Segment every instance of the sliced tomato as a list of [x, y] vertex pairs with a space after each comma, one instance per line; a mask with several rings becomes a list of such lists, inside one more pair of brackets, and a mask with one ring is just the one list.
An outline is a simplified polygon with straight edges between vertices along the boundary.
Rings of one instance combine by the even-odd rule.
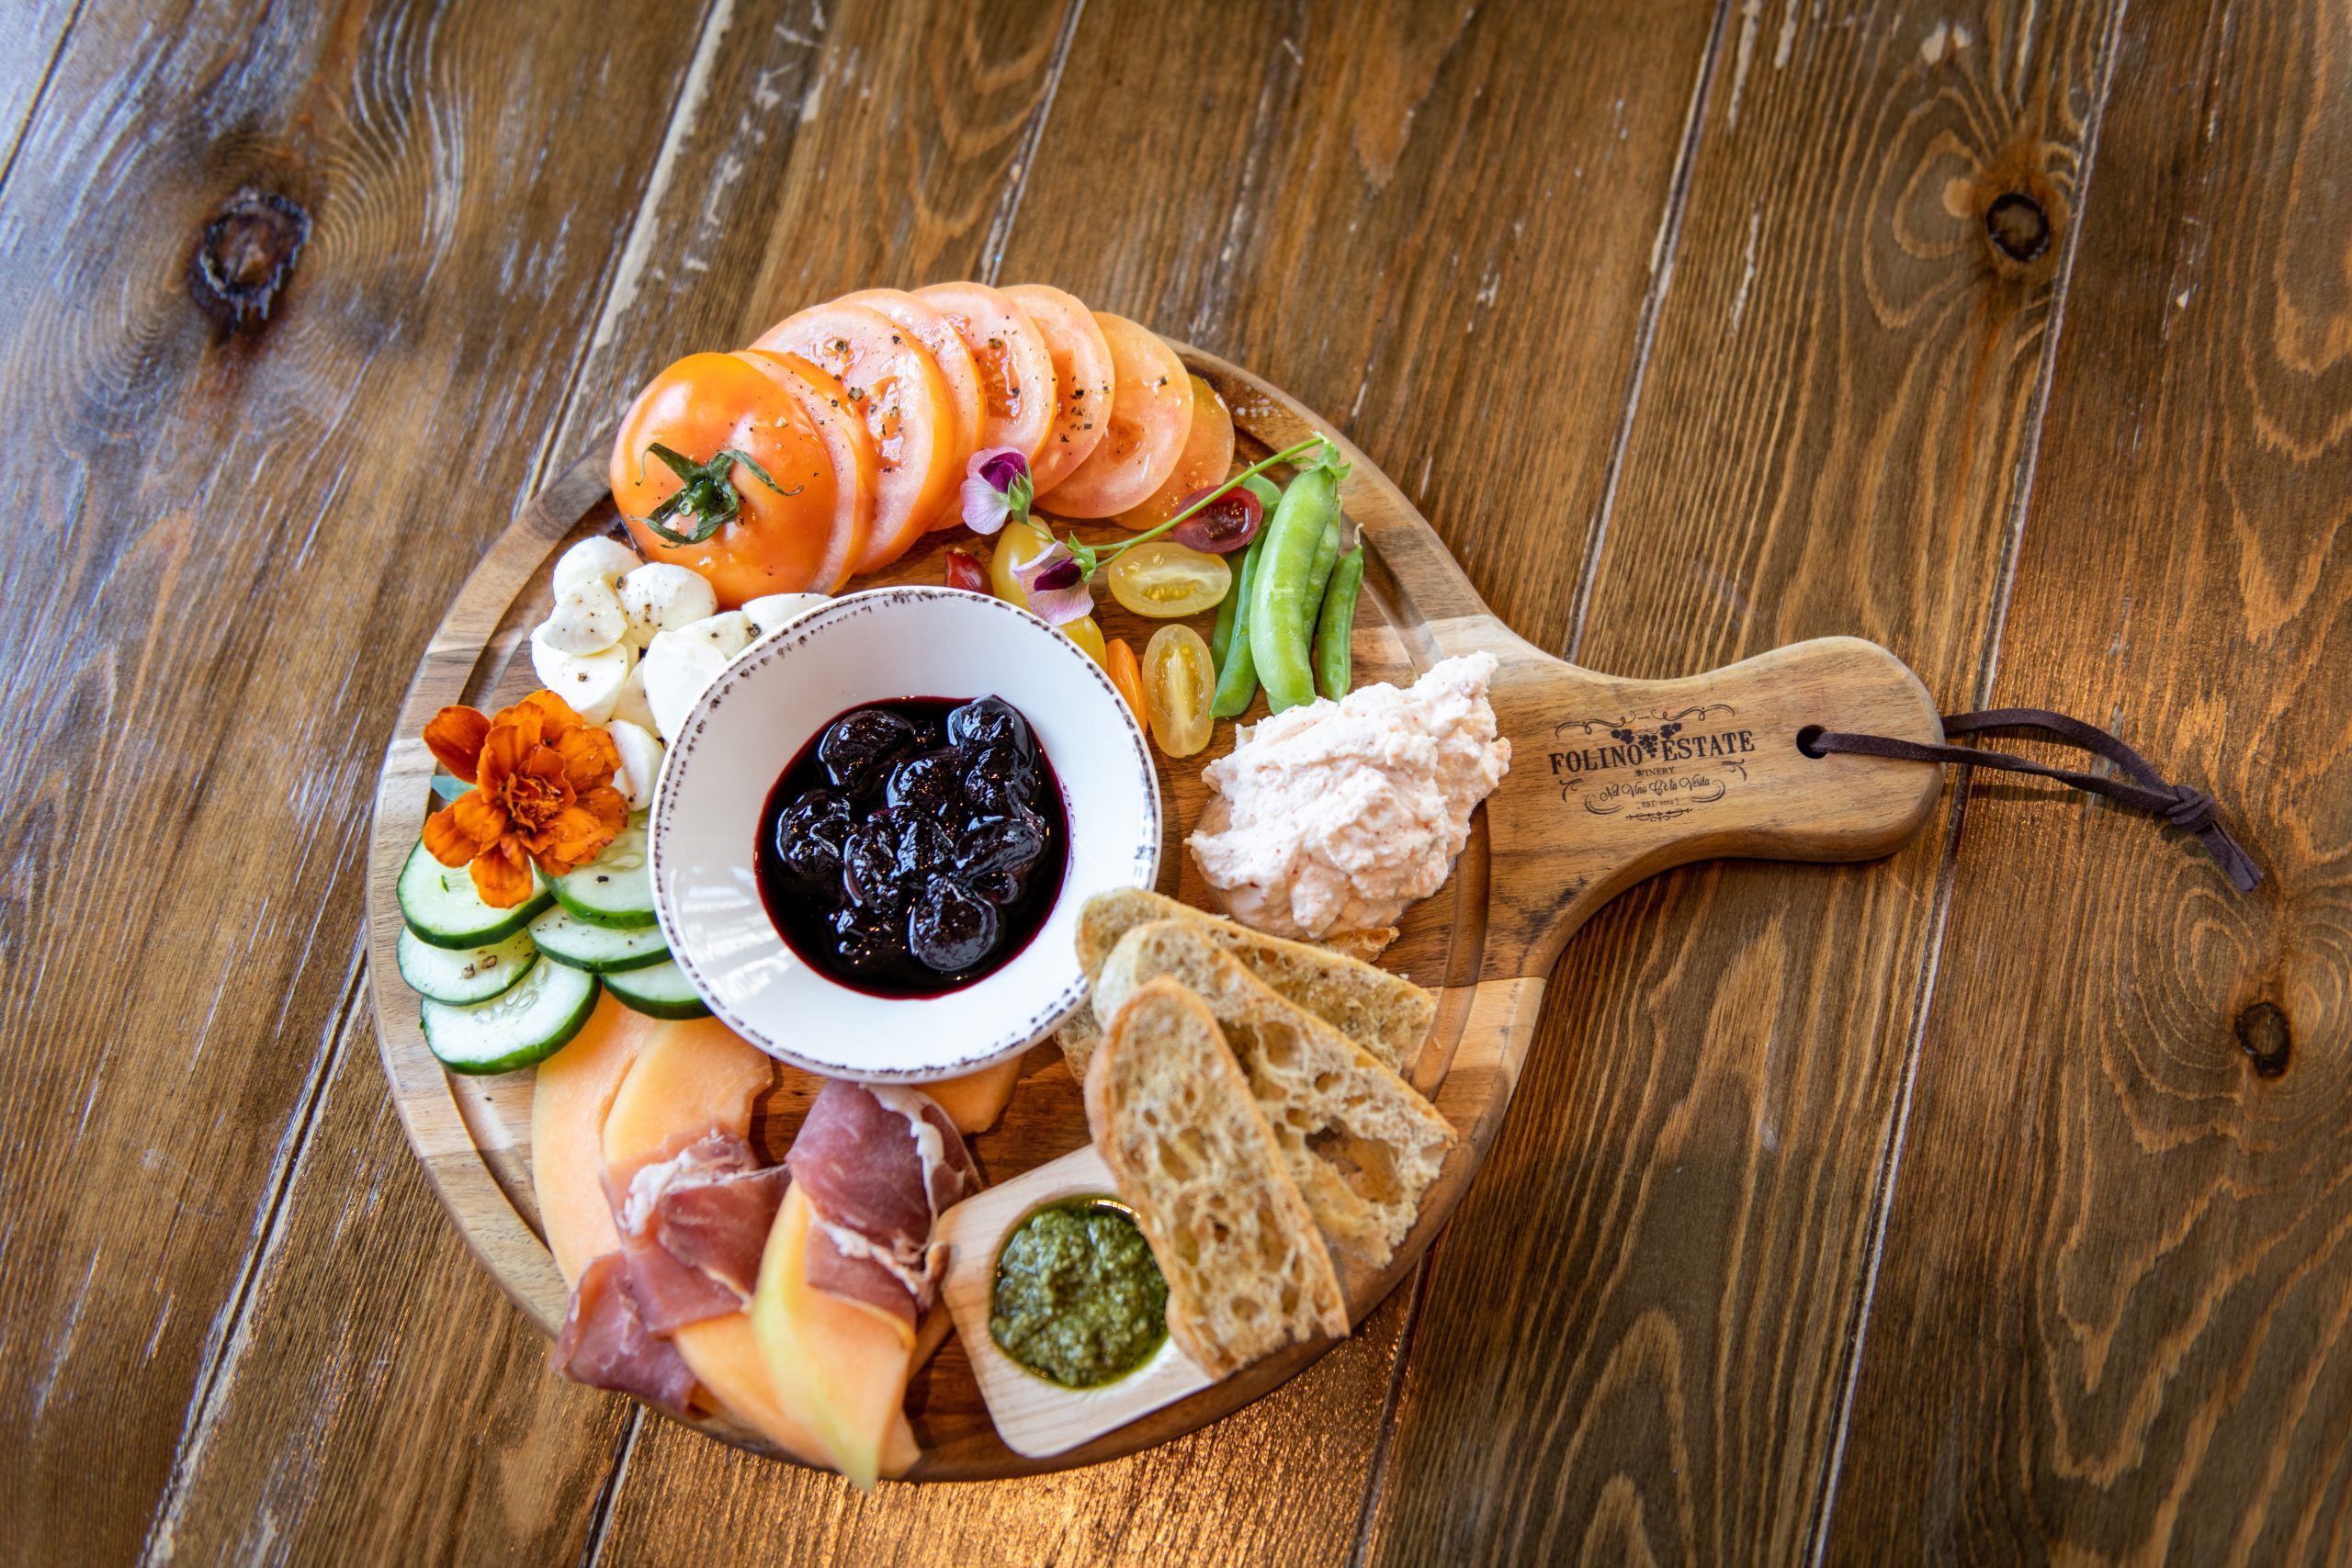
[[837, 592], [852, 574], [868, 546], [874, 528], [878, 464], [869, 430], [854, 410], [842, 383], [800, 356], [749, 348], [738, 355], [786, 389], [800, 405], [825, 441], [832, 459], [837, 490], [835, 523], [840, 565], [827, 592]]
[[1116, 514], [1112, 521], [1136, 533], [1159, 525], [1179, 511], [1192, 493], [1218, 484], [1228, 477], [1234, 450], [1234, 427], [1229, 409], [1213, 387], [1204, 378], [1193, 375], [1193, 412], [1185, 446], [1170, 478], [1145, 502]]
[[[956, 409], [954, 468], [960, 475], [980, 444], [985, 400], [978, 367], [954, 327], [938, 309], [908, 292], [876, 288], [846, 295], [835, 303], [865, 306], [882, 313], [907, 333], [938, 367]], [[960, 513], [952, 506], [932, 526], [933, 530], [961, 525]]]
[[[707, 353], [689, 355], [664, 369], [640, 392], [622, 422], [608, 469], [615, 502], [647, 558], [684, 566], [708, 579], [720, 605], [729, 609], [767, 593], [831, 590], [842, 581], [859, 544], [854, 497], [844, 498], [833, 446], [812, 412], [743, 355]], [[681, 488], [680, 477], [650, 451], [657, 444], [698, 465], [727, 449], [745, 454], [766, 473], [765, 480], [740, 461], [729, 471], [738, 510], [707, 538], [693, 545], [674, 545], [657, 536], [645, 519]], [[673, 532], [692, 532], [698, 520], [687, 513], [671, 520]]]
[[1056, 375], [1056, 411], [1053, 427], [1044, 446], [1032, 457], [1033, 494], [1040, 499], [1080, 467], [1099, 444], [1106, 430], [1115, 386], [1115, 372], [1108, 342], [1091, 311], [1074, 296], [1047, 285], [1021, 285], [1000, 290], [1023, 310], [1046, 339]]
[[981, 448], [1013, 447], [1034, 463], [1051, 432], [1056, 403], [1054, 366], [1046, 339], [1025, 311], [1001, 291], [973, 282], [939, 284], [914, 290], [914, 296], [935, 308], [949, 321], [975, 360], [983, 390]]
[[1192, 378], [1172, 348], [1148, 330], [1122, 317], [1096, 311], [1095, 318], [1110, 345], [1117, 378], [1109, 423], [1101, 441], [1085, 461], [1054, 490], [1051, 512], [1070, 518], [1110, 517], [1147, 502], [1170, 479], [1188, 443], [1195, 401]]
[[863, 574], [897, 560], [951, 504], [963, 474], [956, 460], [953, 401], [937, 364], [890, 319], [865, 306], [828, 304], [797, 312], [759, 336], [752, 348], [797, 355], [840, 381], [872, 437], [876, 470], [873, 527], [854, 570]]

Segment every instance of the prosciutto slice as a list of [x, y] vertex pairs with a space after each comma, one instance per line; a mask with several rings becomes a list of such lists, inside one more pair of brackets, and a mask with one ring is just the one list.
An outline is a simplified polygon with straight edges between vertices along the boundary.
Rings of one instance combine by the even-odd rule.
[[790, 1176], [783, 1166], [763, 1168], [745, 1139], [716, 1129], [667, 1160], [640, 1168], [615, 1207], [633, 1296], [648, 1326], [659, 1334], [747, 1308], [756, 1283], [761, 1255]]
[[649, 1325], [631, 1291], [631, 1272], [621, 1252], [600, 1256], [585, 1268], [575, 1288], [552, 1357], [555, 1370], [565, 1377], [588, 1385], [633, 1394], [676, 1415], [684, 1415], [696, 1381], [673, 1345]]
[[937, 1215], [980, 1184], [969, 1152], [947, 1114], [927, 1097], [913, 1089], [834, 1081], [820, 1090], [786, 1160], [792, 1178], [808, 1196], [812, 1216], [806, 1275], [810, 1287], [884, 1311], [912, 1328], [932, 1302], [946, 1263], [947, 1247], [932, 1240]]

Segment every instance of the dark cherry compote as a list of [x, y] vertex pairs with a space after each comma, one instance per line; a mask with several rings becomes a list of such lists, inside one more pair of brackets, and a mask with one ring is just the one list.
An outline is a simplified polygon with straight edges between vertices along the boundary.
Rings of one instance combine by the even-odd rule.
[[765, 908], [787, 944], [820, 971], [853, 988], [885, 996], [919, 997], [948, 993], [995, 971], [1022, 950], [1041, 928], [1059, 892], [1067, 863], [1068, 815], [1057, 782], [1026, 719], [1010, 704], [992, 694], [970, 700], [910, 697], [866, 704], [835, 717], [791, 762], [770, 793], [761, 818], [757, 866]]

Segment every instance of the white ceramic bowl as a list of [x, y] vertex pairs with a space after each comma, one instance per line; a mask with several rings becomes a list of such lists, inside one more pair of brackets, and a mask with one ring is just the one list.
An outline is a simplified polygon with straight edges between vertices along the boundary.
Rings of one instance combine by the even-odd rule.
[[[1073, 943], [1080, 908], [1094, 893], [1155, 883], [1161, 843], [1161, 808], [1148, 741], [1123, 698], [1089, 655], [1025, 610], [983, 595], [942, 588], [898, 587], [844, 595], [779, 628], [732, 663], [695, 704], [667, 754], [650, 816], [651, 872], [659, 922], [675, 959], [719, 1020], [773, 1056], [823, 1075], [873, 1081], [921, 1082], [968, 1073], [1026, 1049], [1067, 1018], [1086, 994]], [[779, 935], [761, 901], [755, 846], [764, 802], [782, 772], [827, 723], [860, 704], [907, 696], [969, 697], [1000, 694], [1027, 716], [1062, 788], [1070, 829], [1066, 880], [1042, 930], [1009, 964], [964, 987], [936, 998], [885, 998], [845, 987], [800, 958]]]

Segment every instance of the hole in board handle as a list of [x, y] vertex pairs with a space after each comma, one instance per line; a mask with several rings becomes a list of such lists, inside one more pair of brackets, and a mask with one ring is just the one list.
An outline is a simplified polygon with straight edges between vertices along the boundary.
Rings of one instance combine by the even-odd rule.
[[1815, 744], [1819, 737], [1825, 732], [1824, 727], [1817, 725], [1807, 725], [1797, 731], [1795, 737], [1796, 747], [1804, 755], [1810, 758], [1819, 759], [1828, 754], [1817, 749]]

